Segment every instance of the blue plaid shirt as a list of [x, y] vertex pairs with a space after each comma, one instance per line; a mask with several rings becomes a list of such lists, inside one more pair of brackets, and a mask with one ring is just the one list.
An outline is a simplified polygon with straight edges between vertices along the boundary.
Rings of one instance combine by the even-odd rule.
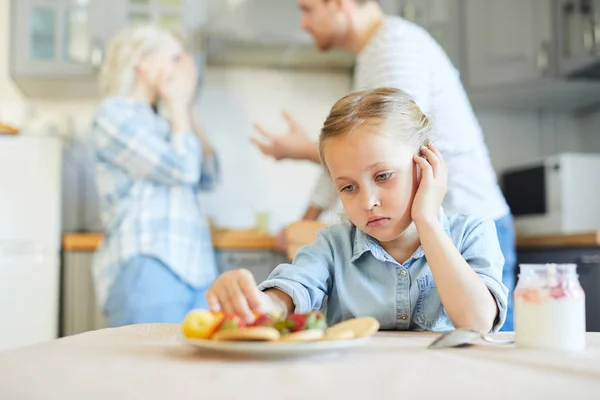
[[105, 231], [105, 237], [95, 256], [94, 274], [98, 303], [104, 307], [110, 287], [124, 265], [132, 256], [143, 255], [155, 257], [171, 268], [174, 273], [191, 286], [197, 288], [209, 285], [218, 275], [208, 223], [202, 213], [198, 191], [213, 189], [218, 177], [218, 163], [216, 157], [203, 158], [201, 144], [192, 132], [171, 133], [169, 122], [157, 113], [147, 104], [131, 99], [116, 97], [107, 99], [101, 104], [94, 118], [91, 139], [95, 157], [96, 181], [101, 201], [101, 216]]
[[[315, 242], [299, 250], [292, 264], [281, 264], [271, 274], [267, 280], [259, 285], [259, 291], [275, 287], [292, 297], [297, 313], [320, 309], [327, 295], [326, 319], [329, 325], [354, 317], [369, 316], [377, 318], [383, 330], [422, 330], [443, 331], [455, 329], [443, 306], [422, 247], [418, 248], [406, 262], [400, 264], [390, 256], [376, 240], [350, 224], [337, 224], [320, 231]], [[458, 214], [446, 217], [441, 209], [439, 217], [446, 233], [495, 298], [500, 312], [492, 330], [498, 331], [506, 319], [508, 289], [501, 283], [504, 261], [493, 221]]]

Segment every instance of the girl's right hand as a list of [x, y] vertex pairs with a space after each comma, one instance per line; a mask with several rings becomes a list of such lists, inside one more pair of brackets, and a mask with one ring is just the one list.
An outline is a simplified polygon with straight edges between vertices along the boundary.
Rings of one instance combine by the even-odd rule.
[[253, 312], [259, 313], [274, 312], [283, 312], [282, 307], [273, 300], [270, 296], [263, 292], [258, 290], [255, 280], [251, 272], [245, 269], [240, 269], [222, 273], [215, 281], [208, 290], [206, 294], [206, 298], [211, 311], [217, 311], [222, 310], [228, 313], [236, 315], [243, 318], [248, 322], [253, 322], [255, 318]]

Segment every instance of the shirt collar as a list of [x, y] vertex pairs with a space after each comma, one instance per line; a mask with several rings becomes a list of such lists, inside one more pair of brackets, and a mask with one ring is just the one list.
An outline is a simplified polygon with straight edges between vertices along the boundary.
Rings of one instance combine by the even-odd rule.
[[[356, 227], [353, 249], [353, 254], [351, 260], [353, 262], [360, 258], [365, 252], [370, 251], [374, 257], [381, 261], [387, 261], [397, 263], [382, 247], [376, 239], [370, 236]], [[442, 208], [440, 207], [438, 214], [438, 218], [446, 234], [451, 237], [449, 221]], [[424, 252], [421, 245], [409, 259], [417, 259], [424, 256]]]

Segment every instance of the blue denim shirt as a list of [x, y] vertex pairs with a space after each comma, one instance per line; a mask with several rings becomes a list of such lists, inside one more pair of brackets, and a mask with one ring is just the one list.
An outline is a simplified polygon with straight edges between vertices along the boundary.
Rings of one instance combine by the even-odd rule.
[[[320, 309], [327, 295], [326, 319], [329, 325], [354, 317], [371, 316], [377, 318], [383, 330], [426, 330], [441, 331], [455, 329], [442, 304], [428, 263], [421, 247], [404, 263], [398, 263], [382, 248], [376, 240], [350, 224], [337, 224], [320, 231], [315, 242], [299, 250], [292, 264], [281, 264], [271, 274], [267, 280], [259, 285], [259, 290], [276, 288], [288, 294], [293, 300], [297, 313]], [[499, 312], [492, 331], [499, 331], [506, 317], [508, 289], [502, 284], [502, 271], [504, 262], [493, 221], [459, 214], [448, 217], [440, 209], [440, 219], [446, 233], [452, 240], [464, 258], [487, 286], [497, 302]]]

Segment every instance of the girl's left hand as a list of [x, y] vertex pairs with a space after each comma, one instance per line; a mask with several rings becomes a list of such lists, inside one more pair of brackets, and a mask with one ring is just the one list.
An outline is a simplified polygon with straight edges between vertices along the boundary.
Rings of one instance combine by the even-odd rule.
[[418, 189], [413, 200], [411, 215], [413, 221], [418, 225], [421, 223], [432, 223], [438, 221], [438, 214], [446, 191], [447, 183], [447, 168], [439, 151], [432, 143], [427, 146], [420, 147], [422, 156], [414, 155], [414, 161], [420, 168], [421, 172], [421, 176]]

